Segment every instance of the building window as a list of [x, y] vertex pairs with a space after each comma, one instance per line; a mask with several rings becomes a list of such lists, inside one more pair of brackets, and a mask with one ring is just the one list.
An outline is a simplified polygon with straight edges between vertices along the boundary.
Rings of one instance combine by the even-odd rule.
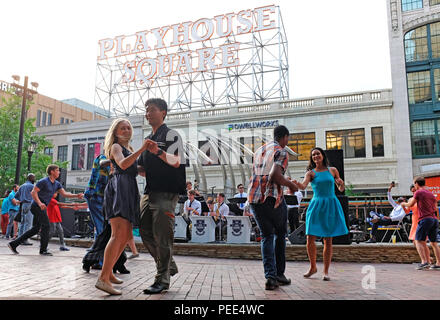
[[326, 134], [326, 142], [327, 150], [333, 150], [342, 149], [344, 154], [344, 158], [357, 158], [366, 156], [365, 147], [365, 134], [364, 129], [353, 129], [349, 130], [327, 131]]
[[90, 143], [89, 145], [88, 143], [87, 160], [87, 169], [90, 170], [93, 168], [93, 163], [95, 158], [100, 154], [101, 154], [101, 144], [99, 143]]
[[48, 113], [48, 117], [47, 124], [48, 126], [52, 125], [52, 114], [50, 113]]
[[84, 169], [85, 149], [85, 145], [83, 144], [79, 144], [77, 145], [73, 145], [72, 154], [72, 170], [79, 170]]
[[405, 52], [405, 56], [406, 62], [422, 61], [428, 59], [427, 28], [428, 27], [424, 26], [410, 31], [405, 34], [404, 38]]
[[384, 146], [383, 131], [383, 127], [373, 127], [375, 128], [371, 128], [372, 144], [372, 151], [373, 157], [383, 157], [384, 155]]
[[430, 0], [430, 6], [436, 5], [440, 4], [440, 0]]
[[415, 121], [411, 123], [411, 136], [412, 144], [413, 156], [420, 156], [433, 155], [438, 153], [437, 149], [438, 141], [438, 121], [432, 120], [428, 120], [426, 121]]
[[240, 163], [244, 164], [245, 163], [250, 163], [250, 165], [253, 161], [253, 154], [251, 154], [247, 151], [251, 151], [253, 153], [260, 147], [264, 144], [264, 143], [262, 138], [258, 136], [254, 136], [250, 137], [240, 137], [239, 139], [239, 143], [243, 145], [246, 148], [236, 148], [239, 149], [240, 157]]
[[37, 110], [36, 125], [36, 127], [39, 127], [40, 126], [41, 118], [41, 110]]
[[61, 117], [60, 122], [60, 124], [64, 124], [64, 117]]
[[41, 126], [46, 126], [47, 112], [43, 111], [42, 116]]
[[51, 147], [45, 147], [44, 150], [44, 154], [50, 156], [53, 160], [53, 148]]
[[58, 146], [58, 151], [57, 160], [61, 162], [67, 161], [67, 156], [68, 146], [66, 145], [62, 146]]
[[407, 74], [408, 88], [408, 96], [410, 104], [420, 103], [432, 101], [431, 86], [430, 75], [430, 71], [421, 71], [419, 72], [411, 72]]
[[290, 134], [289, 138], [288, 145], [292, 150], [299, 154], [299, 156], [295, 156], [289, 155], [289, 161], [304, 160], [309, 160], [310, 156], [310, 152], [316, 145], [315, 136], [315, 132], [312, 133], [306, 133]]
[[419, 9], [423, 8], [423, 0], [402, 0], [402, 11], [408, 11], [412, 10]]

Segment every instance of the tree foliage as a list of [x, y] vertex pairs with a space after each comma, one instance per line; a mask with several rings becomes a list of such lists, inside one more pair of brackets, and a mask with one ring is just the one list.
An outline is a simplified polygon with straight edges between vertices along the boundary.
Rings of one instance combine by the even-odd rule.
[[[15, 177], [20, 123], [22, 98], [11, 93], [6, 96], [1, 98], [0, 105], [0, 191], [2, 196], [6, 189], [10, 189], [14, 183]], [[35, 174], [37, 180], [46, 176], [46, 169], [47, 165], [54, 163], [63, 168], [67, 168], [67, 162], [53, 162], [52, 157], [43, 153], [46, 147], [53, 147], [52, 143], [47, 140], [45, 136], [39, 136], [34, 134], [36, 130], [34, 123], [35, 119], [30, 118], [25, 121], [24, 128], [20, 176], [20, 184], [25, 182], [28, 171], [28, 149], [31, 141], [36, 142], [36, 149], [31, 159], [31, 172]], [[26, 110], [29, 110], [29, 103], [27, 103]]]

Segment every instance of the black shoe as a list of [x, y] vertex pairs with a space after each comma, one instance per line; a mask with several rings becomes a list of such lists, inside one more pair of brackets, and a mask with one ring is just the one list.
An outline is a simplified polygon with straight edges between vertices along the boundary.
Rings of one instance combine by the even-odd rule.
[[85, 272], [89, 273], [90, 272], [90, 268], [91, 266], [85, 263], [84, 262], [82, 268]]
[[98, 270], [102, 270], [102, 266], [98, 263], [96, 263], [92, 265], [91, 268], [91, 269]]
[[16, 245], [15, 247], [12, 243], [8, 243], [8, 246], [11, 251], [15, 254], [19, 254], [19, 253], [16, 249]]
[[158, 294], [165, 290], [168, 290], [169, 288], [169, 286], [166, 286], [160, 283], [154, 283], [153, 285], [142, 291], [146, 294]]
[[178, 273], [178, 270], [170, 270], [170, 275], [171, 277]]
[[123, 266], [119, 268], [113, 268], [113, 273], [119, 272], [121, 274], [130, 274], [130, 271], [129, 270], [124, 267], [126, 266]]
[[41, 254], [39, 255], [48, 256], [53, 256], [53, 254], [47, 251], [43, 251], [39, 253]]
[[291, 279], [287, 279], [284, 274], [280, 276], [277, 276], [277, 281], [279, 284], [280, 285], [290, 285], [291, 283]]
[[278, 284], [277, 280], [276, 280], [272, 278], [268, 278], [265, 285], [265, 289], [268, 290], [273, 290], [277, 288], [278, 288], [279, 284]]

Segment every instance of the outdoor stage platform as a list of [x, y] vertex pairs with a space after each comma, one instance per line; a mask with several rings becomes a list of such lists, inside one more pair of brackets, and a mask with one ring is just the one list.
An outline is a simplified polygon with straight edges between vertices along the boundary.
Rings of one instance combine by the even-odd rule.
[[[333, 245], [333, 256], [332, 261], [339, 262], [381, 263], [419, 263], [420, 259], [413, 243], [398, 243], [394, 244], [382, 243], [369, 244], [365, 243], [353, 244], [347, 245]], [[194, 256], [218, 258], [241, 259], [261, 259], [260, 243], [242, 244], [212, 243], [175, 243], [174, 250], [174, 255]], [[308, 259], [305, 245], [293, 245], [287, 242], [286, 251], [286, 259], [289, 261], [308, 261]], [[72, 239], [66, 238], [65, 241], [68, 246], [82, 247], [87, 248], [92, 246], [92, 239]], [[322, 253], [323, 245], [317, 241], [317, 257], [318, 261], [322, 261]], [[140, 241], [136, 241], [136, 246], [140, 252], [148, 252]], [[58, 238], [52, 238], [51, 242], [58, 243]], [[430, 255], [434, 258], [432, 250]]]

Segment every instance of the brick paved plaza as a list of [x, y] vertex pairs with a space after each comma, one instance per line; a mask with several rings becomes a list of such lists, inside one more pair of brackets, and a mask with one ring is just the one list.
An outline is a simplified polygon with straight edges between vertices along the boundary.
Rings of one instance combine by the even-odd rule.
[[[3, 271], [0, 275], [0, 299], [47, 299], [100, 300], [320, 300], [385, 300], [440, 299], [440, 272], [431, 270], [423, 271], [415, 271], [415, 264], [393, 264], [389, 263], [373, 264], [334, 262], [330, 269], [331, 282], [322, 281], [319, 272], [311, 279], [305, 279], [301, 276], [308, 268], [308, 262], [287, 262], [286, 276], [292, 278], [292, 284], [273, 291], [264, 291], [264, 279], [262, 262], [258, 260], [223, 259], [181, 256], [174, 256], [179, 268], [179, 273], [173, 277], [169, 291], [158, 295], [146, 295], [141, 291], [153, 283], [155, 272], [155, 265], [150, 255], [142, 252], [139, 258], [127, 261], [126, 265], [132, 274], [117, 276], [125, 281], [118, 287], [122, 290], [123, 296], [109, 296], [94, 288], [99, 271], [95, 269], [86, 274], [82, 269], [81, 261], [86, 248], [70, 247], [70, 252], [59, 252], [57, 242], [50, 242], [49, 249], [55, 255], [51, 257], [39, 256], [38, 251], [39, 242], [31, 240], [34, 246], [22, 246], [18, 247], [19, 255], [13, 255], [7, 247], [7, 240], [0, 239], [0, 262]], [[322, 271], [322, 263], [318, 262], [318, 268]]]

